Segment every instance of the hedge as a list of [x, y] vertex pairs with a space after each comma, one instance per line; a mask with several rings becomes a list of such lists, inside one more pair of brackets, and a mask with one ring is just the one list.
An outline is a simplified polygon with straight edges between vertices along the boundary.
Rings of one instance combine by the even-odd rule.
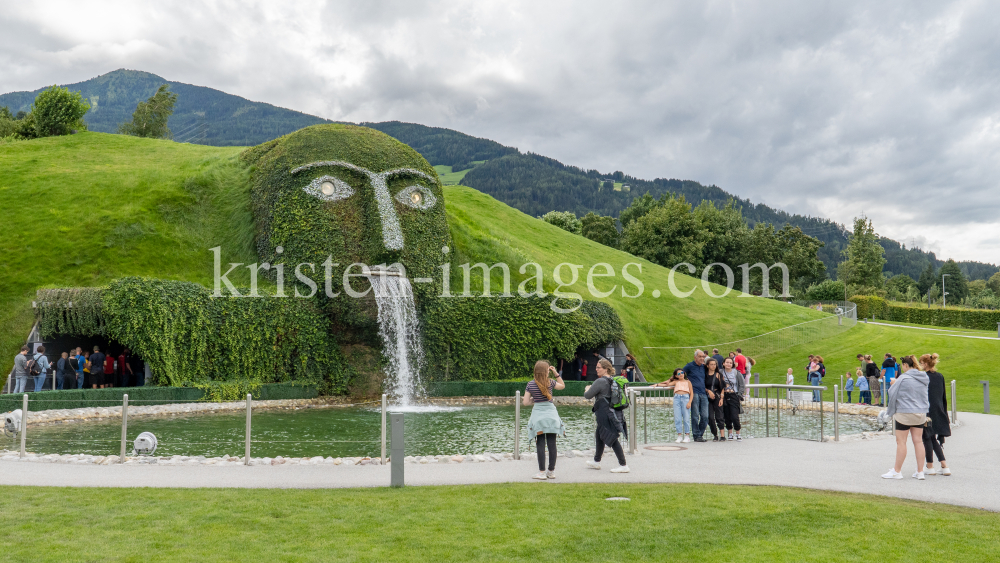
[[1000, 311], [990, 310], [959, 308], [948, 308], [899, 305], [876, 296], [862, 296], [858, 295], [851, 298], [858, 306], [858, 318], [870, 318], [874, 315], [878, 319], [924, 325], [963, 328], [993, 331], [997, 329], [997, 325], [1000, 321]]
[[[476, 381], [501, 380], [530, 376], [535, 362], [541, 360], [571, 359], [579, 349], [587, 349], [625, 338], [624, 328], [616, 312], [606, 304], [589, 301], [572, 313], [561, 314], [551, 311], [551, 297], [456, 297], [427, 300], [424, 305], [421, 320], [427, 362], [425, 372], [427, 380], [455, 379]], [[560, 306], [567, 308], [573, 306], [567, 303]]]
[[[427, 386], [427, 395], [431, 397], [476, 397], [480, 396], [501, 397], [513, 397], [516, 391], [520, 391], [523, 397], [528, 378], [523, 381], [492, 381], [488, 382], [470, 381], [438, 381], [430, 382]], [[585, 387], [592, 383], [584, 381], [565, 381], [566, 389], [554, 391], [554, 396], [583, 396]]]
[[[140, 387], [70, 390], [45, 391], [29, 393], [29, 411], [121, 406], [123, 394], [129, 394], [129, 406], [155, 405], [177, 402], [182, 403], [206, 401], [212, 395], [207, 389], [191, 387], [167, 387], [145, 386]], [[264, 384], [251, 391], [255, 400], [301, 399], [316, 398], [319, 392], [315, 386], [291, 383]], [[9, 394], [0, 396], [0, 413], [22, 408], [22, 394]]]

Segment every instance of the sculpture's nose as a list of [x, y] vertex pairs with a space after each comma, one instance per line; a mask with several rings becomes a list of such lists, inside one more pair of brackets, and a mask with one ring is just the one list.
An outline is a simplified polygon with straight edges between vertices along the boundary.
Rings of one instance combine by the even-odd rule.
[[395, 251], [402, 250], [404, 244], [404, 240], [398, 217], [395, 211], [395, 207], [388, 189], [385, 175], [370, 172], [371, 182], [380, 216], [383, 242], [386, 249]]

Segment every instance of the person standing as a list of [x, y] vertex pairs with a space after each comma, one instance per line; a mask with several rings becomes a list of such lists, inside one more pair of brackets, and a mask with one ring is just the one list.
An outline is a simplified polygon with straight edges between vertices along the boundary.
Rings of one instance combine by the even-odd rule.
[[83, 354], [81, 347], [77, 347], [75, 351], [76, 365], [75, 367], [76, 371], [76, 389], [82, 389], [85, 383], [84, 372], [87, 360]]
[[27, 354], [29, 349], [26, 345], [21, 347], [19, 353], [15, 356], [13, 373], [15, 382], [14, 389], [14, 393], [22, 393], [26, 391], [28, 377]]
[[120, 384], [123, 387], [130, 387], [134, 385], [134, 378], [130, 364], [130, 350], [126, 347], [118, 357], [116, 367]]
[[89, 356], [90, 373], [92, 388], [105, 388], [106, 384], [104, 370], [104, 363], [106, 359], [105, 354], [101, 353], [98, 346], [94, 346], [94, 352]]
[[91, 374], [91, 370], [90, 351], [84, 351], [83, 355], [84, 359], [83, 365], [84, 379], [86, 384], [90, 385], [94, 384], [93, 378]]
[[[814, 355], [808, 367], [808, 376], [810, 383], [813, 387], [818, 387], [822, 381], [822, 377], [820, 371], [820, 365], [817, 359]], [[820, 402], [821, 398], [820, 391], [813, 391], [813, 402]]]
[[118, 385], [118, 381], [116, 375], [117, 374], [115, 358], [113, 354], [107, 354], [104, 364], [105, 383], [108, 388], [112, 388]]
[[48, 372], [51, 366], [45, 353], [45, 346], [38, 346], [35, 353], [32, 358], [38, 370], [40, 370], [39, 374], [34, 376], [34, 391], [38, 392], [43, 390], [45, 380]]
[[[740, 415], [742, 411], [741, 402], [744, 390], [744, 377], [735, 368], [731, 360], [727, 359], [723, 366], [721, 374], [725, 385], [723, 396], [723, 408], [728, 440], [743, 441], [740, 434], [741, 430]], [[732, 433], [735, 429], [735, 439]]]
[[709, 402], [708, 408], [709, 414], [708, 420], [710, 429], [713, 435], [713, 442], [725, 441], [723, 432], [724, 424], [723, 402], [725, 386], [720, 370], [720, 365], [713, 355], [706, 363], [706, 372], [705, 387]]
[[694, 360], [685, 365], [683, 369], [692, 386], [694, 393], [691, 410], [693, 442], [706, 442], [703, 436], [708, 424], [708, 398], [705, 387], [705, 361], [707, 354], [700, 349], [695, 351]]
[[[923, 440], [926, 461], [925, 474], [950, 476], [951, 472], [943, 452], [943, 446], [946, 437], [951, 435], [945, 380], [944, 376], [935, 370], [940, 355], [936, 354], [923, 354], [919, 360], [921, 369], [925, 371], [928, 377], [928, 397], [929, 409], [927, 415], [931, 420], [930, 427], [923, 429]], [[935, 470], [933, 460], [935, 454], [941, 466], [940, 473]]]
[[863, 403], [871, 406], [871, 396], [868, 378], [864, 376], [864, 375], [860, 367], [856, 370], [857, 380], [857, 387], [859, 391], [859, 404]]
[[886, 353], [882, 365], [880, 374], [887, 388], [892, 385], [892, 380], [896, 377], [897, 365], [890, 353]]
[[846, 373], [846, 380], [844, 386], [844, 390], [847, 395], [847, 403], [850, 404], [852, 403], [852, 393], [854, 389], [854, 381], [852, 378], [852, 374], [849, 370]]
[[[690, 411], [693, 395], [691, 385], [682, 369], [676, 369], [670, 380], [655, 384], [654, 387], [674, 388], [673, 405], [674, 422], [677, 435], [676, 443], [690, 442], [691, 425], [690, 418]], [[710, 365], [715, 360], [709, 360]]]
[[631, 353], [628, 353], [623, 367], [627, 381], [631, 383], [635, 382], [635, 377], [637, 368], [637, 364], [634, 357]]
[[57, 389], [60, 390], [67, 388], [66, 385], [70, 385], [74, 382], [75, 378], [74, 376], [72, 381], [71, 378], [75, 373], [70, 364], [69, 352], [63, 352], [60, 358], [57, 362], [56, 371], [57, 385]]
[[[553, 391], [565, 389], [565, 385], [561, 376], [554, 367], [544, 360], [539, 360], [534, 367], [532, 380], [528, 382], [522, 402], [524, 406], [533, 406], [528, 425], [529, 431], [535, 432], [536, 450], [539, 472], [532, 478], [542, 480], [555, 478], [554, 473], [557, 457], [556, 436], [565, 436], [565, 427], [559, 416], [553, 400]], [[549, 457], [546, 471], [545, 450], [547, 446]]]
[[611, 400], [614, 371], [613, 365], [607, 359], [600, 359], [596, 367], [597, 379], [585, 388], [585, 398], [594, 400], [592, 411], [595, 415], [597, 426], [595, 433], [596, 447], [594, 460], [587, 460], [587, 467], [599, 470], [605, 446], [611, 447], [619, 463], [619, 467], [612, 469], [612, 473], [626, 473], [630, 472], [619, 438], [623, 431], [621, 424], [615, 412], [611, 407]]
[[716, 360], [718, 368], [720, 369], [724, 362], [725, 357], [720, 354], [719, 349], [715, 348], [711, 357]]
[[928, 393], [929, 378], [926, 373], [917, 369], [918, 361], [911, 355], [902, 358], [901, 363], [905, 372], [896, 378], [894, 383], [887, 392], [886, 413], [893, 422], [896, 440], [896, 449], [895, 464], [891, 470], [881, 476], [886, 479], [902, 479], [901, 469], [906, 457], [907, 449], [907, 436], [913, 442], [917, 465], [917, 470], [911, 477], [920, 480], [926, 479], [923, 470], [925, 462], [925, 454], [922, 436], [929, 408]]
[[747, 359], [742, 353], [741, 348], [736, 348], [736, 355], [734, 359], [734, 367], [741, 375], [745, 376], [747, 373]]
[[872, 356], [867, 354], [864, 358], [865, 362], [865, 374], [868, 381], [871, 398], [872, 403], [876, 403], [882, 406], [882, 399], [880, 385], [880, 376], [878, 367], [872, 360]]

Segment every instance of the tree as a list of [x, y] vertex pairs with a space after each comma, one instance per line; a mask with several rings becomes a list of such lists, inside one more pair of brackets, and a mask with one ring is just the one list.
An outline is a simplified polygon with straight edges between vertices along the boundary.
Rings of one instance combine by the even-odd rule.
[[920, 275], [917, 285], [920, 295], [926, 295], [927, 293], [935, 283], [937, 278], [933, 262], [930, 262]]
[[1000, 271], [991, 276], [987, 282], [987, 287], [992, 290], [995, 295], [1000, 295]]
[[10, 110], [8, 106], [3, 106], [0, 110], [0, 119], [8, 120], [12, 121], [15, 120], [14, 116]]
[[938, 278], [946, 274], [949, 275], [943, 283], [944, 291], [947, 291], [947, 297], [957, 304], [966, 298], [969, 294], [967, 282], [958, 264], [954, 260], [950, 259], [941, 267]]
[[823, 247], [824, 243], [815, 238], [805, 234], [800, 228], [787, 224], [777, 233], [780, 247], [781, 261], [788, 267], [791, 287], [798, 292], [804, 292], [806, 288], [827, 278], [825, 265], [818, 258], [818, 250]]
[[624, 231], [632, 222], [644, 216], [657, 207], [662, 205], [666, 198], [665, 197], [657, 200], [647, 191], [643, 196], [635, 198], [630, 205], [619, 214], [619, 220]]
[[165, 84], [160, 86], [156, 93], [144, 102], [139, 102], [132, 118], [132, 122], [119, 124], [118, 133], [139, 137], [171, 139], [172, 135], [167, 124], [177, 100], [177, 94], [168, 91], [169, 85]]
[[691, 211], [691, 206], [684, 199], [671, 197], [640, 218], [631, 222], [623, 232], [620, 241], [621, 249], [636, 256], [641, 257], [668, 268], [682, 262], [687, 262], [697, 266], [701, 264], [701, 254], [704, 243], [701, 239], [699, 225]]
[[916, 285], [915, 281], [907, 275], [903, 274], [899, 274], [890, 278], [886, 284], [888, 289], [895, 292], [901, 297], [906, 295], [909, 290], [909, 288]]
[[[724, 206], [719, 208], [709, 201], [704, 200], [694, 209], [693, 213], [699, 224], [702, 247], [701, 265], [708, 265], [714, 263], [724, 263], [735, 270], [740, 262], [742, 245], [745, 241], [749, 231], [743, 219], [741, 209], [736, 206], [735, 201], [731, 200]], [[709, 277], [710, 281], [722, 284], [727, 282], [727, 276], [721, 268], [712, 268]]]
[[619, 236], [620, 236], [615, 224], [615, 219], [611, 217], [598, 215], [592, 212], [590, 212], [580, 220], [581, 224], [581, 233], [584, 237], [609, 247], [617, 248]]
[[34, 128], [38, 137], [66, 135], [73, 129], [86, 130], [86, 126], [82, 120], [90, 107], [79, 92], [71, 92], [66, 88], [62, 88], [55, 85], [40, 93], [35, 99], [29, 115], [34, 118]]
[[878, 241], [879, 236], [875, 232], [870, 220], [863, 218], [856, 218], [854, 222], [854, 232], [848, 237], [848, 244], [842, 253], [845, 259], [838, 267], [838, 278], [851, 285], [880, 289], [884, 286], [883, 268], [885, 264], [884, 250]]
[[575, 213], [568, 211], [564, 212], [552, 211], [542, 216], [541, 219], [562, 229], [574, 234], [581, 234], [582, 224], [580, 220], [576, 217]]

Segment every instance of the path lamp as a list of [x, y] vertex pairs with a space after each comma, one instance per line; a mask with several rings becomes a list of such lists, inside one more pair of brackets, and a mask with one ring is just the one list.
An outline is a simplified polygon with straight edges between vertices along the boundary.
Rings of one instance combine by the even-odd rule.
[[946, 296], [948, 293], [945, 289], [945, 277], [951, 276], [949, 275], [951, 274], [942, 274], [942, 297], [943, 303], [942, 308], [946, 308]]

